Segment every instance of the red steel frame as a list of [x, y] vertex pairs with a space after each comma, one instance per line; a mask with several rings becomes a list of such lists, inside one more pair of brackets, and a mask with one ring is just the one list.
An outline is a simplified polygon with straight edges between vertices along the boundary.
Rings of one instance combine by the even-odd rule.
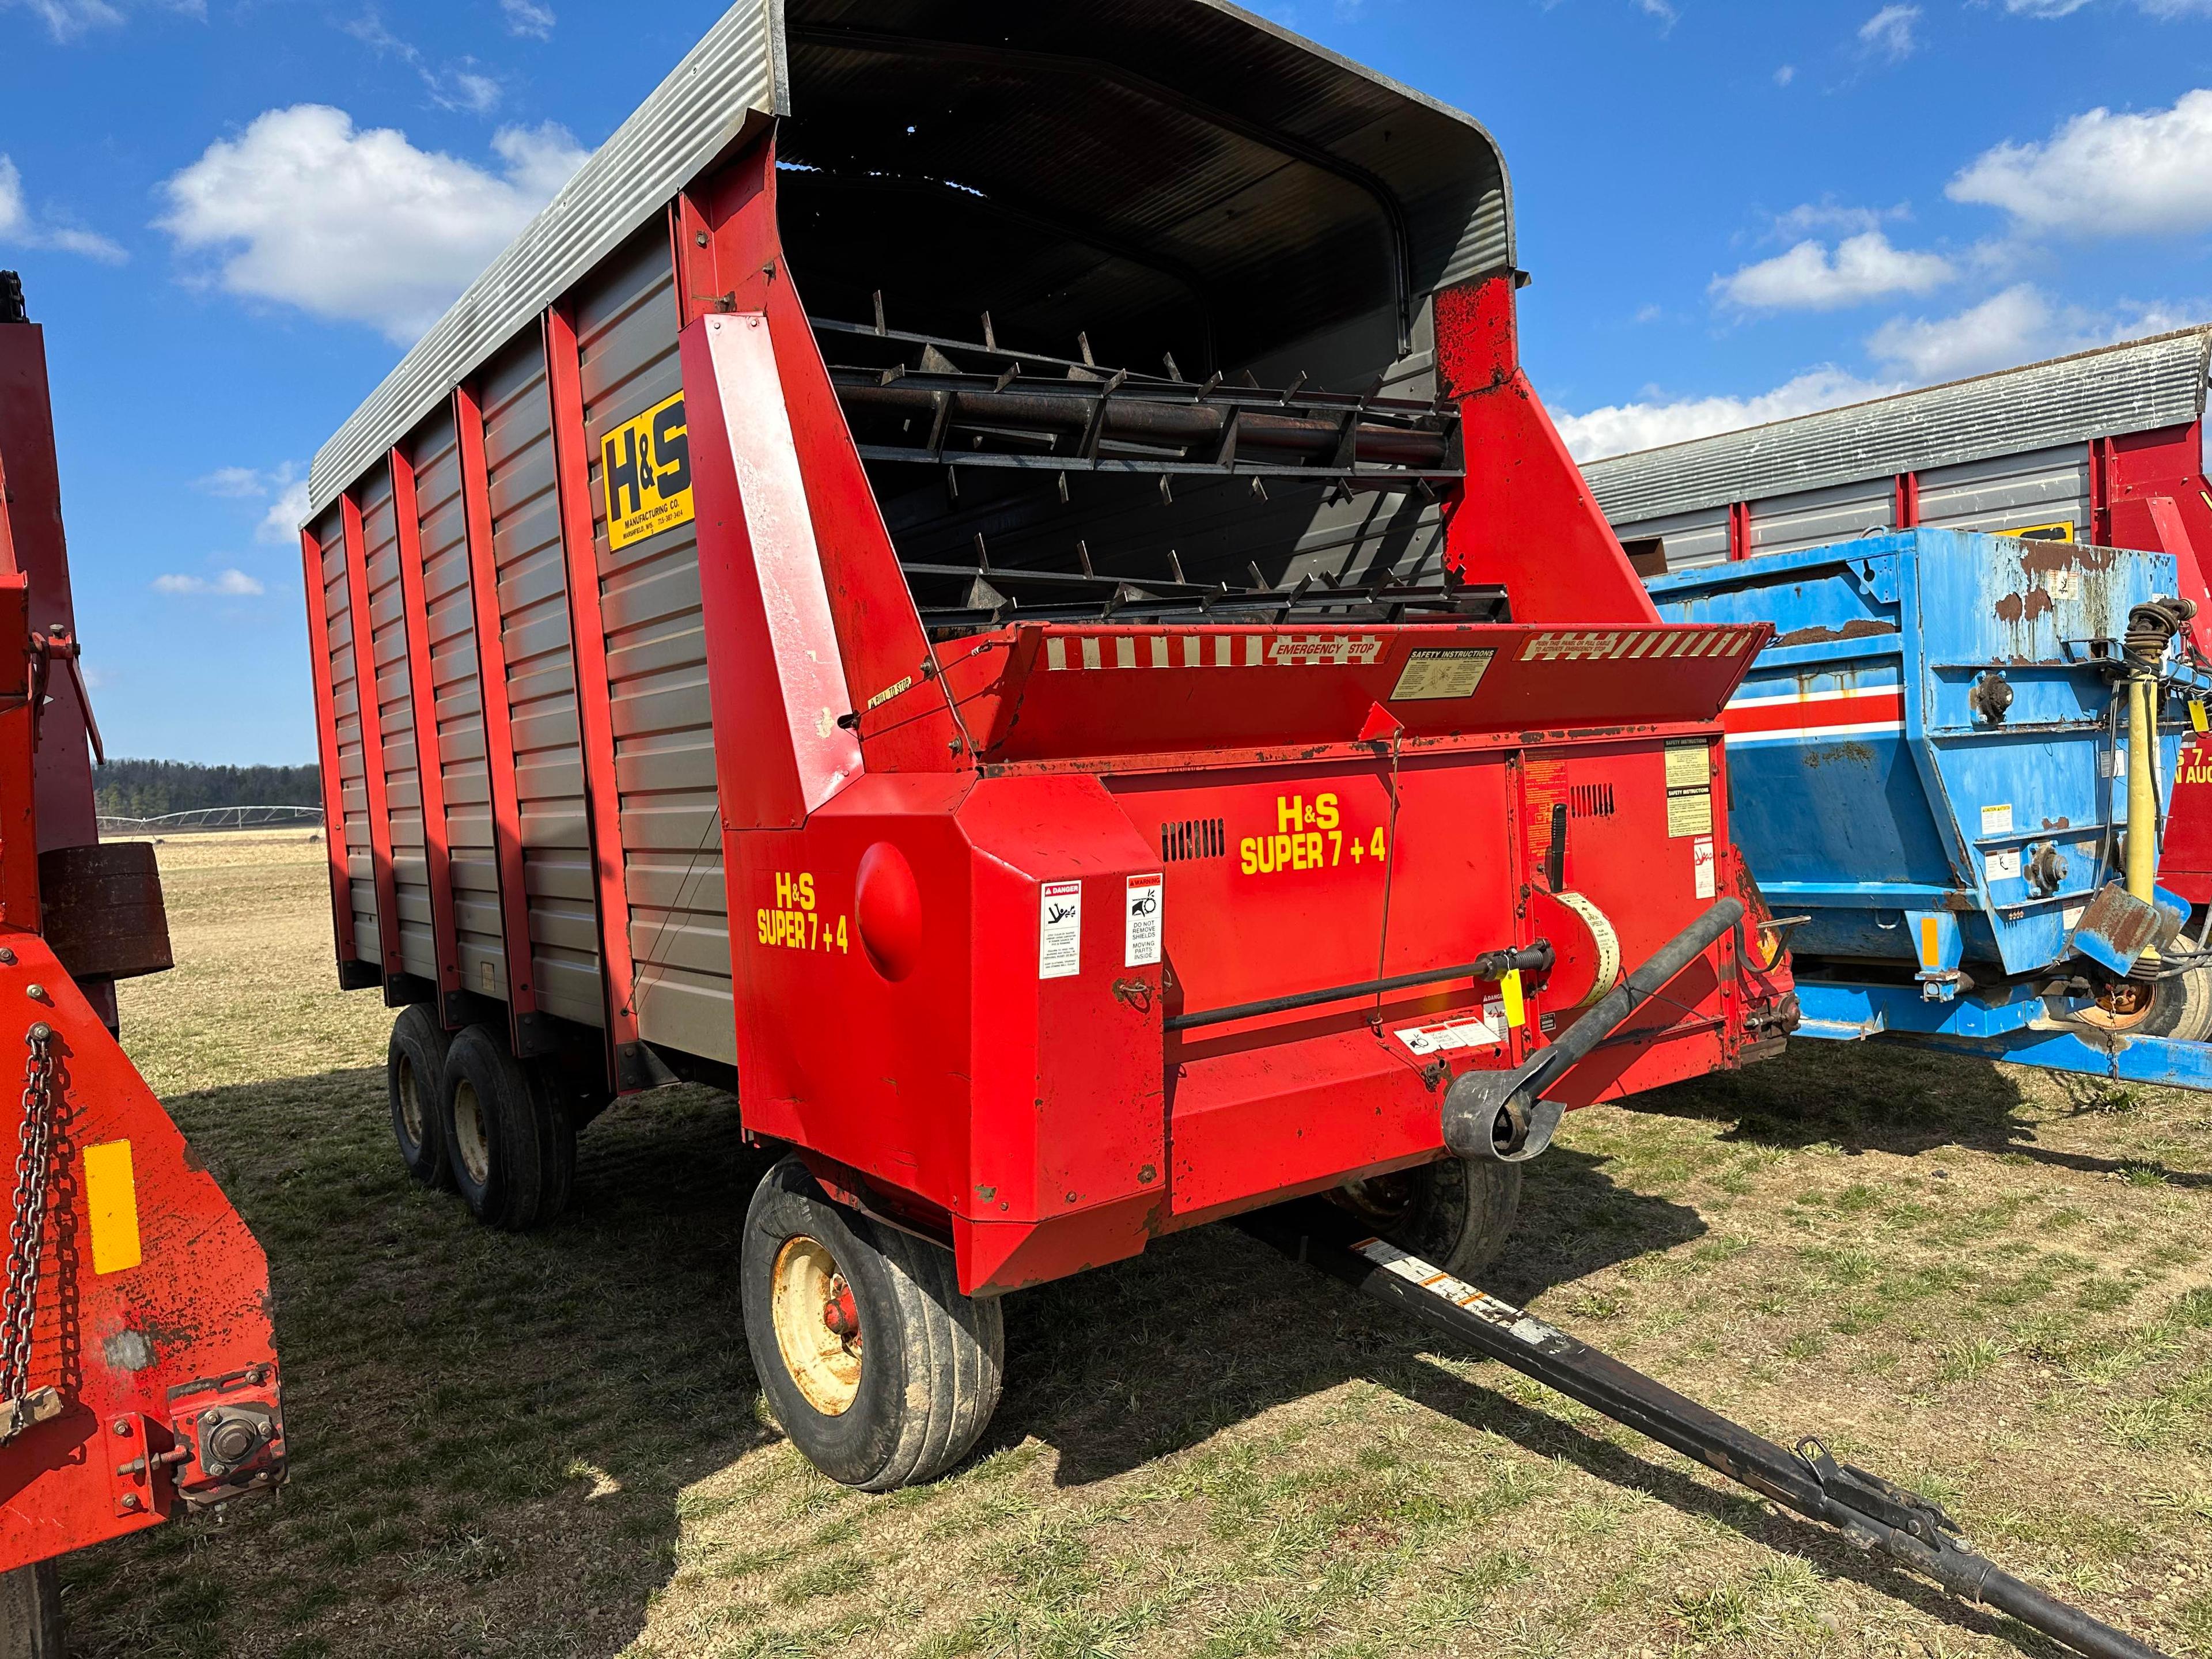
[[402, 447], [395, 446], [389, 454], [402, 597], [401, 624], [405, 635], [416, 754], [418, 792], [422, 816], [438, 994], [441, 999], [462, 989], [450, 866], [450, 854], [415, 469]]
[[[1510, 276], [1466, 283], [1436, 295], [1439, 375], [1473, 455], [1505, 455], [1446, 497], [1446, 562], [1466, 580], [1512, 587], [1514, 623], [1395, 626], [1333, 666], [1303, 667], [1314, 637], [1291, 624], [1008, 628], [931, 646], [782, 252], [772, 133], [671, 203], [667, 215], [697, 501], [700, 580], [729, 915], [735, 1033], [748, 1132], [795, 1145], [833, 1192], [866, 1198], [955, 1245], [963, 1287], [1005, 1289], [1135, 1252], [1150, 1235], [1437, 1154], [1437, 1086], [1357, 1009], [1170, 1033], [1168, 1014], [1329, 982], [1432, 961], [1425, 926], [1503, 945], [1547, 933], [1591, 977], [1597, 948], [1538, 884], [1576, 768], [1607, 803], [1570, 844], [1638, 961], [1714, 898], [1741, 884], [1725, 832], [1725, 765], [1711, 762], [1709, 851], [1673, 830], [1667, 744], [1718, 744], [1715, 713], [1755, 653], [1762, 632], [1662, 625], [1521, 369]], [[611, 1058], [618, 1087], [641, 1082], [596, 527], [574, 316], [562, 298], [541, 315]], [[1579, 1066], [1561, 1093], [1579, 1103], [1733, 1064], [1750, 1042], [1746, 1012], [1788, 988], [1723, 942], [1645, 1030]], [[465, 388], [456, 401], [509, 963], [526, 937], [480, 410]], [[1279, 829], [1285, 792], [1318, 787], [1355, 805], [1374, 852], [1307, 891], [1238, 884], [1237, 836]], [[1415, 645], [1493, 658], [1479, 706], [1389, 700]], [[1076, 872], [1105, 908], [1066, 975], [1041, 970], [1039, 896]], [[1180, 957], [1121, 960], [1122, 882], [1166, 885]], [[1167, 821], [1230, 815], [1228, 857], [1164, 872]], [[1383, 1020], [1464, 1007], [1476, 986], [1392, 999]], [[1497, 857], [1470, 866], [1458, 848], [1467, 823], [1505, 826]], [[864, 1031], [885, 1051], [880, 1066], [823, 1066]], [[1497, 1036], [1486, 1063], [1510, 1064], [1539, 1039], [1526, 1027]], [[1052, 670], [1135, 664], [1169, 672], [1115, 680]], [[1354, 939], [1345, 915], [1401, 919]], [[1565, 967], [1535, 993], [1573, 1004]]]
[[366, 809], [370, 836], [374, 889], [377, 909], [378, 956], [374, 960], [386, 980], [403, 971], [381, 725], [381, 700], [374, 659], [374, 629], [370, 613], [362, 520], [356, 491], [348, 490], [342, 499], [342, 523], [349, 600], [349, 628], [363, 763]]
[[530, 1052], [530, 1031], [538, 1012], [522, 848], [509, 684], [489, 501], [482, 407], [474, 386], [465, 383], [454, 392], [453, 407], [460, 471], [487, 770], [492, 816], [511, 1043], [517, 1054]]
[[[44, 702], [35, 672], [71, 610], [57, 477], [52, 466], [32, 465], [0, 477], [0, 1009], [15, 1010], [0, 1026], [0, 1054], [11, 1069], [0, 1101], [0, 1144], [16, 1145], [34, 1042], [49, 1045], [52, 1179], [36, 1222], [42, 1243], [26, 1389], [42, 1407], [0, 1449], [0, 1573], [155, 1525], [177, 1510], [282, 1480], [284, 1446], [266, 1261], [249, 1232], [110, 1033], [112, 999], [101, 1006], [78, 985], [43, 937], [37, 867], [41, 830], [53, 846], [82, 846], [62, 826], [92, 823], [91, 772], [76, 701]], [[52, 454], [43, 342], [34, 324], [0, 324], [0, 464], [29, 449]], [[250, 1463], [218, 1478], [200, 1455], [204, 1433], [227, 1414], [250, 1415], [269, 1431]], [[14, 529], [36, 524], [40, 544], [20, 560]]]
[[544, 313], [544, 334], [561, 526], [566, 558], [568, 595], [591, 856], [592, 860], [610, 1075], [618, 1086], [635, 1086], [646, 1080], [639, 1067], [635, 965], [631, 949], [613, 729], [578, 346], [572, 317], [565, 303], [556, 303]]
[[323, 800], [337, 955], [342, 976], [356, 957], [331, 674], [332, 664], [328, 622], [328, 586], [323, 546], [311, 527], [302, 527], [301, 537], [307, 590], [311, 658], [316, 667], [313, 680], [321, 791]]

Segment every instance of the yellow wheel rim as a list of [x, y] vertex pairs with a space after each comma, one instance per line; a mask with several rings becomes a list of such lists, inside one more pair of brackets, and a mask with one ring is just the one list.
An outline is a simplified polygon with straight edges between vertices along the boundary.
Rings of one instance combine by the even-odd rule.
[[771, 1275], [771, 1318], [783, 1364], [809, 1405], [825, 1416], [838, 1416], [850, 1407], [858, 1395], [863, 1364], [862, 1339], [852, 1289], [830, 1251], [817, 1239], [803, 1235], [787, 1239], [778, 1251]]
[[489, 1167], [489, 1135], [482, 1099], [471, 1083], [464, 1078], [457, 1081], [454, 1099], [453, 1119], [456, 1148], [471, 1182], [480, 1188], [488, 1180]]

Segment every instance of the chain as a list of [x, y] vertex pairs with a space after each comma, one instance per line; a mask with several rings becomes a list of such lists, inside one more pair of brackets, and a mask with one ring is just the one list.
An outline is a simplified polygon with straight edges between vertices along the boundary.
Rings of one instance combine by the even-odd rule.
[[0, 1407], [13, 1406], [28, 1395], [35, 1298], [39, 1283], [53, 1139], [52, 1027], [42, 1022], [33, 1024], [27, 1034], [28, 1049], [6, 1266], [4, 1311], [0, 1311]]

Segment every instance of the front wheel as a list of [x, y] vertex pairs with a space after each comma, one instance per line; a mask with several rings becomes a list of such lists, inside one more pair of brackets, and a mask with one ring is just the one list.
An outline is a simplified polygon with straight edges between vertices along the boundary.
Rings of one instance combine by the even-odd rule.
[[981, 1436], [1000, 1399], [1004, 1356], [1003, 1319], [999, 1302], [962, 1296], [950, 1251], [829, 1201], [799, 1159], [787, 1157], [765, 1175], [749, 1205], [740, 1265], [744, 1326], [753, 1363], [775, 1416], [794, 1444], [822, 1473], [847, 1486], [878, 1492], [933, 1480], [963, 1458]]
[[1522, 1190], [1522, 1165], [1486, 1159], [1463, 1159], [1448, 1156], [1429, 1164], [1385, 1176], [1347, 1182], [1334, 1196], [1340, 1204], [1364, 1218], [1390, 1242], [1459, 1278], [1477, 1273], [1497, 1258], [1515, 1224]]

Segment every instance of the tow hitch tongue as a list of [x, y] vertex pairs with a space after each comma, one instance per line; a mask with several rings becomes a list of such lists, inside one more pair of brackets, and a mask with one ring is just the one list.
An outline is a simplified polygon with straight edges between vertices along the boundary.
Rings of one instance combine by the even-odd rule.
[[2158, 1650], [2053, 1598], [1965, 1548], [1956, 1525], [1936, 1504], [1855, 1467], [1838, 1464], [1818, 1440], [1806, 1438], [1790, 1452], [1545, 1322], [1358, 1229], [1358, 1220], [1328, 1205], [1303, 1200], [1240, 1218], [1237, 1224], [1272, 1247], [1462, 1339], [1483, 1352], [1808, 1518], [1837, 1528], [1862, 1548], [1878, 1549], [1971, 1601], [1990, 1605], [2093, 1659], [2166, 1659]]
[[1474, 1070], [1461, 1073], [1448, 1091], [1441, 1110], [1445, 1143], [1456, 1156], [1521, 1163], [1547, 1147], [1564, 1112], [1562, 1104], [1540, 1098], [1543, 1089], [1589, 1054], [1696, 957], [1741, 920], [1745, 910], [1740, 901], [1729, 896], [1717, 901], [1573, 1024], [1563, 1036], [1510, 1071]]

